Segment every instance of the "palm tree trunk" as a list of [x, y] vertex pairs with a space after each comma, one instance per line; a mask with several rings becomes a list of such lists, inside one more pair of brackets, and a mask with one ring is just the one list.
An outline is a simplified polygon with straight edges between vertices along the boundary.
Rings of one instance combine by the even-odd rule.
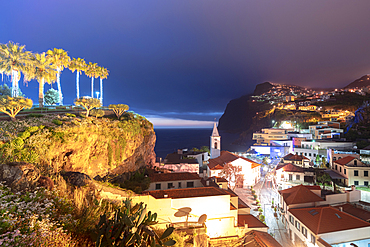
[[103, 81], [101, 77], [100, 79], [100, 100], [102, 107], [103, 105]]
[[19, 93], [18, 95], [18, 72], [16, 70], [12, 70], [12, 97], [18, 97]]
[[91, 82], [91, 98], [94, 98], [93, 92], [94, 90], [94, 78], [92, 75]]
[[40, 83], [39, 81], [39, 107], [43, 107], [43, 103], [44, 97], [43, 93], [44, 89], [44, 79], [43, 77]]
[[76, 80], [76, 96], [78, 100], [80, 98], [79, 85], [79, 75], [80, 73], [77, 69]]
[[63, 105], [63, 98], [61, 89], [60, 80], [60, 69], [58, 66], [57, 71], [57, 84], [59, 96], [59, 105]]

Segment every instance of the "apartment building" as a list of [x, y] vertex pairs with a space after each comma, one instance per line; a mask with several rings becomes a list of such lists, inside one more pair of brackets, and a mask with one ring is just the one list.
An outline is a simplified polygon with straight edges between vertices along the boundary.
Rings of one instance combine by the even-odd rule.
[[265, 128], [260, 131], [262, 132], [257, 132], [253, 133], [253, 137], [252, 139], [256, 141], [256, 144], [269, 144], [271, 140], [284, 140], [289, 139], [288, 136], [288, 132], [292, 132], [295, 130], [293, 129], [285, 129], [269, 128]]
[[354, 186], [369, 186], [370, 182], [370, 176], [369, 178], [370, 169], [370, 165], [364, 163], [359, 160], [361, 159], [351, 156], [347, 156], [332, 162], [331, 169], [337, 173], [338, 173], [344, 177], [338, 181], [346, 186], [356, 185]]
[[313, 139], [339, 139], [341, 134], [342, 132], [343, 134], [343, 129], [340, 129], [340, 124], [339, 122], [327, 121], [322, 121], [315, 125], [310, 125], [309, 128], [310, 132], [313, 136]]

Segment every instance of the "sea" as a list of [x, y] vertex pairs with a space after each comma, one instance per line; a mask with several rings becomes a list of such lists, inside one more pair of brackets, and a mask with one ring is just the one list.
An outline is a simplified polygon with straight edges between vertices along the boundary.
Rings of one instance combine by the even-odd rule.
[[[195, 129], [197, 128], [158, 128], [154, 130], [156, 134], [156, 138], [155, 152], [157, 156], [163, 159], [169, 154], [175, 152], [179, 149], [185, 149], [200, 148], [203, 146], [210, 146], [210, 138], [213, 129], [203, 128]], [[240, 136], [236, 134], [225, 133], [221, 131], [219, 133], [221, 137], [221, 150], [227, 150], [233, 152], [244, 152], [248, 150], [249, 146], [239, 146], [232, 143]]]

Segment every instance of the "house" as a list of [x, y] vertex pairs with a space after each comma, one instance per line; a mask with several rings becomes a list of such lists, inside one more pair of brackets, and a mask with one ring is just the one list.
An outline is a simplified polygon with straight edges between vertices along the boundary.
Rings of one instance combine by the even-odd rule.
[[[242, 187], [253, 185], [259, 181], [260, 177], [260, 164], [257, 163], [247, 158], [242, 157], [234, 154], [227, 151], [221, 151], [221, 155], [219, 157], [209, 160], [207, 167], [207, 177], [223, 177], [227, 179], [233, 186]], [[225, 166], [238, 167], [242, 170], [236, 174], [229, 174], [229, 172], [223, 173]], [[235, 179], [229, 179], [233, 177]]]
[[364, 147], [366, 148], [360, 149], [360, 151], [361, 161], [365, 163], [370, 164], [370, 145], [368, 146]]
[[174, 173], [156, 173], [149, 175], [150, 180], [151, 182], [149, 186], [148, 190], [156, 190], [173, 189], [190, 188], [199, 187], [203, 187], [203, 184], [201, 183], [201, 179], [197, 173], [181, 172], [176, 172]]
[[288, 164], [289, 163], [293, 164], [297, 166], [304, 167], [304, 168], [307, 167], [307, 168], [310, 167], [309, 162], [310, 160], [306, 157], [302, 155], [295, 154], [289, 153], [291, 154], [288, 154], [281, 159], [280, 163]]
[[357, 158], [352, 156], [347, 156], [332, 162], [331, 169], [343, 176], [344, 178], [339, 181], [340, 182], [346, 186], [352, 186], [350, 185], [361, 186], [368, 186], [370, 181], [369, 175], [370, 169], [370, 165], [362, 162]]
[[276, 176], [276, 183], [279, 184], [286, 182], [298, 183], [299, 184], [304, 183], [304, 174], [305, 176], [304, 170], [302, 167], [294, 165], [290, 163], [282, 163], [284, 164], [279, 164], [276, 168], [275, 172]]
[[[142, 202], [147, 205], [147, 209], [157, 213], [158, 228], [164, 228], [168, 225], [171, 225], [178, 229], [184, 229], [200, 227], [206, 227], [207, 235], [211, 238], [225, 237], [238, 235], [242, 236], [248, 231], [256, 229], [267, 232], [267, 225], [257, 224], [259, 220], [253, 216], [247, 217], [239, 216], [239, 207], [246, 204], [240, 200], [236, 194], [231, 191], [211, 186], [206, 187], [188, 188], [164, 190], [156, 190], [146, 191], [141, 195], [133, 197], [133, 201], [138, 202]], [[206, 219], [204, 222], [200, 219]]]
[[318, 247], [321, 246], [367, 246], [370, 241], [370, 223], [355, 217], [349, 214], [331, 206], [323, 206], [319, 207], [292, 208], [288, 210], [289, 218], [289, 223], [288, 228], [290, 237], [297, 247], [301, 244]]
[[315, 125], [310, 125], [309, 128], [310, 132], [313, 136], [313, 139], [338, 139], [340, 138], [340, 134], [343, 133], [343, 129], [340, 129], [340, 124], [339, 122], [329, 121], [322, 121]]
[[345, 204], [335, 205], [334, 207], [353, 216], [368, 222], [370, 223], [370, 211], [365, 210], [355, 204], [347, 203], [343, 203]]
[[[183, 150], [178, 150], [178, 152], [173, 152], [175, 153], [168, 154], [164, 160], [164, 164], [159, 166], [159, 168], [161, 168], [172, 171], [173, 172], [185, 172], [198, 173], [199, 175], [199, 169], [203, 162], [202, 160], [200, 164], [199, 161], [196, 156], [195, 158], [192, 151], [188, 155], [188, 152]], [[199, 152], [194, 152], [197, 153]]]
[[317, 107], [318, 106], [312, 105], [309, 105], [305, 106], [299, 106], [298, 109], [302, 111], [316, 111]]

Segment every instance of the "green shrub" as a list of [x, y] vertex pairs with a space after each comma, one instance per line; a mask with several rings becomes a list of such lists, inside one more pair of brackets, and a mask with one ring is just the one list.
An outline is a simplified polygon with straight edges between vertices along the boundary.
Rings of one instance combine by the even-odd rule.
[[90, 115], [91, 115], [98, 118], [99, 117], [103, 117], [105, 114], [104, 110], [98, 109], [94, 109], [90, 111]]
[[45, 107], [36, 107], [31, 109], [35, 110], [46, 110], [49, 108]]
[[43, 114], [31, 113], [26, 116], [28, 118], [34, 117], [37, 118], [40, 118], [44, 116]]
[[57, 119], [53, 119], [52, 122], [57, 125], [61, 125], [64, 123], [62, 121]]
[[76, 115], [71, 113], [66, 113], [65, 116], [70, 117], [76, 117]]

